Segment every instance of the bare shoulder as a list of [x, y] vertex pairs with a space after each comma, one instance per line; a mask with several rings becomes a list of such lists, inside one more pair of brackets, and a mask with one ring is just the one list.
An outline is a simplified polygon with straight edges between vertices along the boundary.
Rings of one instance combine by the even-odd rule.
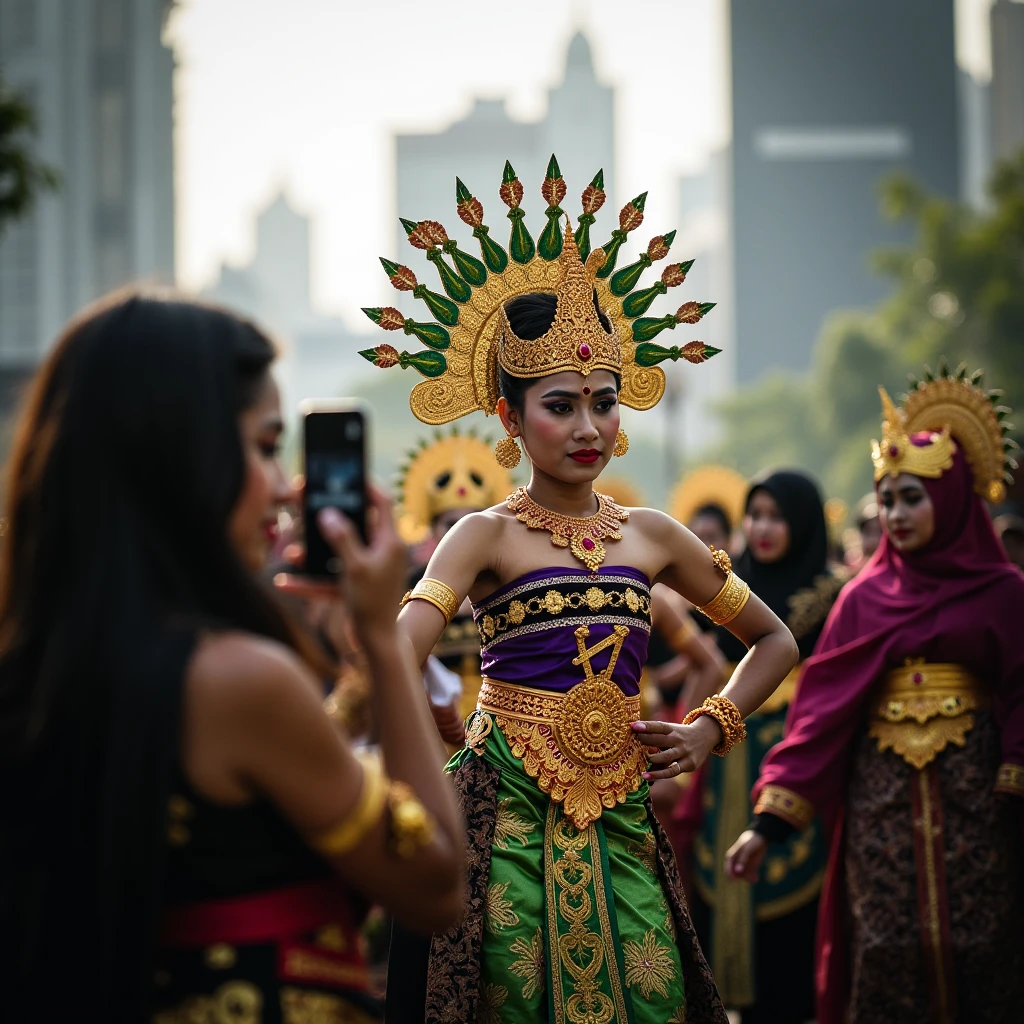
[[215, 634], [203, 640], [192, 659], [187, 676], [187, 697], [193, 711], [221, 715], [268, 712], [292, 701], [307, 703], [311, 697], [318, 699], [316, 680], [310, 670], [292, 650], [279, 642], [249, 633], [236, 631]]
[[645, 536], [653, 540], [662, 540], [670, 536], [688, 532], [677, 520], [660, 510], [644, 507], [630, 508], [629, 523], [636, 528]]

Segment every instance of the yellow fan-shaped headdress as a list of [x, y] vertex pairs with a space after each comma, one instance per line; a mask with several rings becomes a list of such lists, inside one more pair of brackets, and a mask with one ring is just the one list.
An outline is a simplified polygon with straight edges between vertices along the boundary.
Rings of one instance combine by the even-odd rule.
[[[413, 388], [409, 406], [421, 421], [438, 426], [479, 410], [494, 414], [498, 398], [498, 364], [510, 375], [529, 379], [572, 369], [585, 375], [602, 368], [621, 374], [620, 402], [641, 411], [653, 407], [665, 392], [665, 378], [659, 362], [681, 359], [700, 364], [719, 351], [698, 340], [667, 348], [651, 340], [664, 330], [698, 322], [715, 304], [690, 300], [665, 317], [644, 317], [656, 297], [683, 283], [692, 261], [666, 266], [659, 280], [645, 288], [636, 289], [643, 271], [668, 255], [675, 231], [654, 237], [636, 262], [615, 271], [618, 254], [629, 233], [642, 224], [646, 192], [621, 209], [618, 228], [603, 247], [591, 250], [589, 230], [605, 200], [602, 171], [582, 193], [583, 212], [574, 233], [560, 204], [567, 192], [556, 160], [552, 156], [541, 191], [547, 205], [545, 227], [536, 243], [524, 223], [522, 184], [507, 161], [500, 191], [512, 227], [507, 250], [490, 237], [482, 205], [460, 181], [456, 181], [457, 212], [479, 242], [481, 259], [463, 251], [438, 221], [402, 221], [412, 245], [422, 250], [437, 269], [445, 295], [426, 288], [409, 268], [384, 259], [380, 260], [394, 288], [410, 292], [426, 304], [435, 321], [422, 323], [406, 317], [395, 307], [368, 308], [363, 311], [382, 328], [416, 337], [427, 347], [412, 353], [384, 343], [360, 353], [378, 367], [412, 366], [426, 379]], [[504, 308], [511, 299], [536, 291], [555, 294], [558, 308], [551, 329], [537, 341], [521, 341], [512, 331]], [[599, 307], [611, 322], [611, 331], [605, 330], [594, 308], [595, 288]]]
[[405, 543], [416, 544], [426, 537], [438, 516], [454, 509], [480, 510], [503, 501], [514, 487], [508, 472], [496, 463], [490, 443], [471, 434], [467, 435], [454, 432], [450, 434], [439, 434], [432, 440], [422, 440], [418, 448], [411, 453], [400, 473], [399, 490], [399, 531]]
[[697, 468], [686, 475], [674, 489], [670, 499], [669, 513], [686, 526], [700, 508], [710, 504], [718, 505], [726, 514], [733, 529], [738, 526], [744, 515], [746, 498], [749, 488], [749, 482], [734, 469], [719, 465], [705, 465]]

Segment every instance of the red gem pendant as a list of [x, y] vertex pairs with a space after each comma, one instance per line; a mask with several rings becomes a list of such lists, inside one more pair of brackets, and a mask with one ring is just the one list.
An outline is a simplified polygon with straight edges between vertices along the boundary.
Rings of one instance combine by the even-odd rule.
[[595, 546], [595, 542], [589, 537], [583, 537], [581, 543], [585, 550], [590, 551], [594, 550]]

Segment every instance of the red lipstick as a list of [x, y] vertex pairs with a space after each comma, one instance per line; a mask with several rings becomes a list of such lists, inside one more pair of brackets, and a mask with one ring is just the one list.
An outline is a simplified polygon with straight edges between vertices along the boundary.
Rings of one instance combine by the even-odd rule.
[[592, 464], [600, 458], [600, 452], [594, 449], [581, 449], [569, 454], [569, 457], [578, 462], [584, 464]]

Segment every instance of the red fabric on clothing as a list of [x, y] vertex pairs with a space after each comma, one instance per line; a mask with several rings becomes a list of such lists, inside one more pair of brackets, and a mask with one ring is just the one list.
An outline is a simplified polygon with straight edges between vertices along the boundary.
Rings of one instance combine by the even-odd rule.
[[[1024, 765], [1024, 644], [1021, 637], [1024, 577], [1008, 560], [994, 532], [986, 507], [973, 491], [973, 476], [961, 450], [956, 453], [953, 467], [937, 480], [922, 480], [935, 506], [935, 534], [921, 551], [900, 555], [884, 536], [878, 550], [862, 573], [840, 593], [814, 655], [805, 661], [799, 689], [788, 715], [785, 738], [767, 754], [753, 792], [754, 799], [767, 784], [780, 785], [811, 802], [833, 828], [841, 818], [854, 739], [863, 725], [873, 688], [886, 672], [912, 658], [960, 663], [993, 686], [994, 713], [1002, 735], [1003, 762]], [[834, 835], [828, 880], [822, 900], [818, 942], [819, 1024], [839, 1024], [842, 1020], [845, 966], [840, 913], [842, 906], [841, 837]], [[914, 435], [915, 445], [929, 444], [931, 435]]]

